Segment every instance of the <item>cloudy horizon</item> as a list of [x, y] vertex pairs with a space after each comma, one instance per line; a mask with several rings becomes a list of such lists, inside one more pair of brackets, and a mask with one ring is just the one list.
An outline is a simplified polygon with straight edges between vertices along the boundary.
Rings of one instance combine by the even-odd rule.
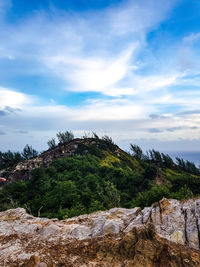
[[117, 144], [126, 149], [130, 143], [137, 143], [145, 149], [154, 147], [163, 151], [192, 151], [196, 153], [200, 151], [200, 89], [200, 62], [199, 58], [200, 30], [200, 3], [195, 0], [188, 1], [184, 0], [127, 0], [107, 1], [103, 0], [91, 1], [78, 0], [74, 1], [49, 0], [28, 2], [23, 0], [0, 0], [0, 141], [1, 151], [10, 150], [21, 150], [26, 144], [30, 144], [39, 150], [44, 150], [48, 139], [55, 136], [58, 131], [72, 130], [78, 138], [86, 133], [94, 131], [101, 136], [105, 134], [111, 136]]

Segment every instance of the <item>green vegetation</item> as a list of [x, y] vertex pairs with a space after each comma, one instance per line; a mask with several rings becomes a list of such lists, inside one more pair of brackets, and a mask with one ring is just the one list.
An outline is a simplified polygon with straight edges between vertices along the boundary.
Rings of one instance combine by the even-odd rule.
[[26, 145], [22, 153], [22, 158], [26, 160], [29, 159], [36, 157], [38, 154], [38, 152], [30, 146], [28, 145]]
[[57, 139], [58, 137], [59, 144], [64, 144], [74, 139], [74, 136], [72, 132], [71, 131], [67, 131], [65, 132], [59, 132], [57, 135]]
[[[74, 134], [70, 131], [64, 131], [66, 132], [61, 132], [57, 133], [58, 144], [61, 145], [63, 145], [73, 140], [74, 138]], [[51, 138], [47, 143], [47, 144], [50, 150], [51, 149], [52, 149], [56, 147], [57, 146], [55, 138]]]
[[[39, 153], [37, 151], [27, 144], [24, 148], [22, 152], [12, 152], [9, 150], [6, 152], [1, 152], [0, 150], [0, 170], [6, 169], [7, 168], [11, 168], [15, 166], [18, 163], [22, 161], [36, 157]], [[74, 139], [74, 134], [70, 131], [67, 131], [63, 132], [59, 132], [57, 135], [58, 140], [58, 144], [62, 145], [69, 142]], [[55, 138], [52, 138], [47, 142], [49, 149], [52, 149], [56, 147], [57, 146]], [[94, 135], [95, 137], [95, 132]]]
[[38, 153], [34, 148], [33, 150], [32, 146], [26, 145], [24, 148], [22, 153], [18, 152], [12, 152], [9, 150], [6, 152], [0, 152], [0, 170], [7, 168], [10, 168], [14, 166], [18, 163], [24, 160], [30, 159], [37, 156], [38, 154]]
[[8, 151], [3, 153], [4, 152], [0, 152], [0, 170], [11, 167], [15, 165], [21, 161], [23, 160], [23, 159], [22, 155], [18, 152], [14, 152], [14, 153], [9, 150]]
[[[16, 182], [3, 187], [0, 191], [0, 210], [21, 206], [24, 207], [35, 216], [54, 217], [61, 219], [95, 211], [108, 209], [114, 207], [122, 207], [131, 208], [137, 206], [143, 207], [148, 206], [164, 197], [171, 198], [182, 199], [200, 195], [200, 181], [199, 170], [194, 164], [187, 161], [177, 160], [177, 164], [167, 155], [154, 150], [149, 151], [145, 156], [141, 148], [136, 145], [131, 145], [131, 154], [126, 153], [118, 149], [110, 137], [105, 136], [100, 139], [95, 133], [89, 146], [87, 141], [79, 144], [75, 155], [71, 157], [59, 159], [53, 162], [49, 168], [40, 168], [33, 170], [29, 181], [25, 182]], [[21, 153], [11, 154], [8, 152], [3, 157], [16, 163], [21, 160]], [[66, 142], [71, 141], [74, 137], [68, 131], [69, 135], [64, 137], [59, 132], [58, 136]], [[52, 140], [52, 149], [55, 144]]]
[[47, 143], [50, 150], [51, 149], [52, 149], [56, 147], [56, 142], [55, 138], [50, 139]]

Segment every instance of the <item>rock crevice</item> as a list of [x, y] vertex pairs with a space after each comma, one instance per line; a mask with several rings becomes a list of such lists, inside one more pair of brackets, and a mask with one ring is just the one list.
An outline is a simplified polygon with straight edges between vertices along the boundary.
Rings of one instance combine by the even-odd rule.
[[200, 211], [199, 207], [200, 199], [196, 198], [181, 202], [176, 200], [162, 199], [159, 203], [155, 203], [152, 207], [148, 207], [143, 209], [137, 208], [132, 209], [116, 208], [106, 211], [102, 211], [87, 215], [83, 215], [65, 220], [60, 221], [56, 219], [37, 218], [27, 214], [25, 210], [21, 208], [5, 211], [0, 213], [0, 256], [1, 266], [52, 267], [65, 266], [84, 267], [89, 266], [122, 267], [139, 267], [143, 266], [147, 267], [188, 266], [200, 266], [199, 233], [199, 218]]

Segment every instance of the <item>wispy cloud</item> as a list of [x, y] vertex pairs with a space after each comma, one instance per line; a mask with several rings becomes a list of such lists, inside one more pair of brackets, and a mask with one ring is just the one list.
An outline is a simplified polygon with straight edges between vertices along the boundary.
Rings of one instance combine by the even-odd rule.
[[[198, 89], [200, 85], [198, 56], [194, 46], [199, 42], [199, 33], [187, 34], [179, 40], [171, 40], [171, 47], [158, 37], [156, 50], [152, 45], [151, 36], [152, 32], [159, 30], [160, 24], [170, 17], [170, 12], [176, 5], [178, 1], [172, 0], [167, 1], [147, 0], [128, 0], [111, 6], [103, 10], [78, 13], [61, 11], [54, 8], [50, 11], [40, 10], [27, 17], [16, 21], [15, 25], [4, 20], [6, 9], [11, 8], [11, 1], [0, 1], [0, 17], [0, 40], [0, 76], [24, 81], [24, 77], [37, 80], [39, 76], [44, 80], [54, 79], [63, 85], [57, 84], [48, 96], [48, 89], [43, 85], [38, 89], [34, 87], [30, 93], [23, 85], [23, 92], [18, 83], [14, 89], [10, 88], [9, 82], [7, 87], [0, 87], [0, 131], [9, 133], [11, 140], [16, 140], [18, 135], [23, 134], [23, 141], [21, 138], [19, 144], [27, 143], [30, 139], [32, 143], [42, 142], [59, 130], [70, 128], [78, 133], [95, 130], [100, 133], [106, 133], [111, 135], [119, 141], [143, 138], [170, 141], [182, 138], [198, 139], [198, 132], [200, 121], [198, 109], [200, 100], [200, 94]], [[77, 95], [77, 101], [80, 93], [85, 94], [81, 105], [69, 106], [64, 101], [70, 93]], [[3, 135], [2, 140], [5, 146], [10, 144]], [[92, 98], [88, 94], [92, 92], [96, 96]], [[63, 101], [52, 100], [57, 97]]]
[[[131, 65], [131, 58], [133, 53], [135, 49], [135, 45], [133, 45], [117, 57], [103, 58], [76, 58], [59, 56], [53, 57], [48, 57], [46, 62], [49, 68], [56, 69], [56, 72], [61, 76], [67, 80], [70, 84], [69, 88], [65, 89], [78, 92], [91, 91], [95, 91], [100, 92], [104, 94], [114, 96], [135, 94], [133, 88], [123, 88], [115, 87], [119, 81], [126, 77], [133, 68]], [[70, 68], [69, 72], [65, 71]]]
[[[43, 72], [46, 66], [46, 74], [59, 76], [59, 78], [66, 81], [66, 90], [71, 91], [94, 91], [113, 96], [128, 95], [133, 94], [142, 87], [147, 91], [147, 83], [149, 89], [159, 88], [170, 84], [177, 78], [172, 75], [160, 76], [148, 76], [141, 83], [143, 76], [134, 75], [134, 70], [138, 68], [136, 58], [136, 56], [145, 45], [146, 34], [155, 27], [165, 18], [170, 10], [177, 1], [168, 1], [167, 5], [164, 1], [157, 2], [156, 0], [148, 1], [144, 0], [142, 1], [133, 1], [123, 2], [116, 7], [111, 7], [106, 10], [97, 12], [80, 15], [62, 12], [62, 20], [60, 17], [60, 11], [56, 11], [50, 16], [44, 12], [39, 12], [31, 18], [21, 22], [14, 26], [10, 25], [1, 29], [0, 34], [3, 38], [1, 43], [0, 56], [5, 57], [10, 60], [31, 62], [28, 69], [24, 69], [24, 74], [28, 71], [34, 74]], [[124, 81], [129, 76], [132, 80], [131, 86]]]
[[157, 26], [159, 22], [161, 22], [168, 14], [171, 9], [176, 3], [177, 1], [170, 0], [166, 2], [162, 0], [161, 1], [151, 0], [132, 1], [128, 0], [130, 1], [124, 2], [113, 10], [109, 10], [109, 15], [111, 28], [117, 35], [121, 35], [137, 33], [141, 35], [153, 28]]
[[6, 112], [20, 111], [16, 108], [20, 108], [23, 105], [27, 105], [31, 103], [32, 101], [32, 97], [27, 95], [20, 92], [16, 92], [16, 91], [5, 88], [0, 87], [0, 107], [4, 108], [3, 111]]
[[0, 116], [4, 116], [14, 113], [21, 111], [22, 110], [18, 108], [8, 107], [10, 106], [6, 106], [1, 109], [0, 110]]

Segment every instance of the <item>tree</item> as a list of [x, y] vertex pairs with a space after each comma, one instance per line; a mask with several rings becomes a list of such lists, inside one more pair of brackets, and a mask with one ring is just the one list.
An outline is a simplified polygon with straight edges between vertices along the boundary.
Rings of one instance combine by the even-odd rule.
[[120, 201], [120, 193], [117, 189], [115, 185], [111, 182], [109, 181], [105, 181], [103, 184], [103, 193], [102, 200], [104, 203], [105, 207], [109, 209], [109, 208], [118, 207], [119, 207]]
[[187, 160], [186, 163], [186, 171], [190, 173], [195, 175], [199, 175], [200, 174], [200, 170], [196, 167], [194, 163]]
[[23, 158], [27, 160], [28, 159], [30, 159], [37, 156], [38, 154], [38, 153], [34, 148], [33, 150], [32, 146], [30, 146], [27, 144], [24, 148], [22, 154]]
[[64, 132], [59, 132], [57, 135], [57, 139], [58, 137], [59, 144], [64, 144], [74, 139], [74, 135], [71, 131], [68, 131]]
[[93, 138], [96, 138], [94, 139], [99, 140], [99, 137], [96, 132], [92, 132]]
[[173, 168], [174, 167], [174, 163], [171, 157], [167, 154], [161, 153], [163, 164], [165, 167], [169, 168]]
[[176, 157], [176, 161], [179, 169], [180, 168], [182, 170], [186, 170], [186, 166], [185, 162], [182, 158]]
[[182, 158], [176, 157], [176, 160], [178, 168], [184, 171], [195, 175], [199, 175], [200, 173], [200, 169], [196, 167], [194, 163], [187, 160], [188, 161], [184, 161]]
[[50, 139], [47, 143], [49, 147], [49, 149], [52, 149], [56, 147], [56, 143], [55, 138], [51, 138], [53, 139]]
[[114, 142], [111, 137], [110, 137], [106, 135], [105, 134], [102, 138], [102, 140], [103, 140], [107, 143], [114, 145]]
[[3, 169], [8, 167], [12, 167], [18, 163], [23, 160], [23, 159], [20, 153], [18, 152], [14, 152], [14, 153], [9, 150], [8, 151], [3, 153], [4, 152], [0, 152], [0, 169]]
[[101, 144], [100, 144], [99, 148], [101, 149], [110, 150], [114, 152], [115, 148], [115, 144], [111, 137], [110, 137], [106, 135], [105, 134], [102, 138], [102, 139], [99, 140]]
[[163, 166], [163, 162], [161, 153], [153, 149], [149, 151], [150, 156], [150, 160], [157, 165], [161, 167]]
[[130, 148], [133, 153], [132, 156], [139, 160], [141, 160], [143, 155], [143, 153], [142, 149], [138, 146], [134, 144], [135, 145], [131, 144], [130, 146], [132, 146]]

